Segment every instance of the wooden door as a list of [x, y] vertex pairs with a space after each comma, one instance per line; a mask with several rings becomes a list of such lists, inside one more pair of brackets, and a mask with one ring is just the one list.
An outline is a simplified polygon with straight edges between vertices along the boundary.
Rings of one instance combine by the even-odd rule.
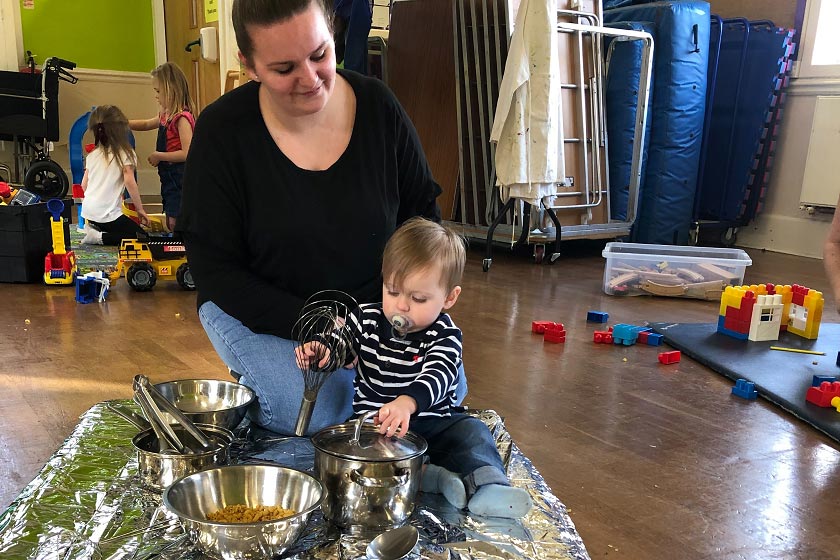
[[167, 59], [180, 67], [187, 76], [191, 93], [199, 111], [220, 96], [220, 62], [211, 63], [201, 58], [200, 49], [196, 43], [189, 52], [185, 50], [186, 45], [198, 39], [200, 27], [215, 27], [218, 34], [218, 22], [205, 22], [204, 0], [164, 0], [164, 6]]

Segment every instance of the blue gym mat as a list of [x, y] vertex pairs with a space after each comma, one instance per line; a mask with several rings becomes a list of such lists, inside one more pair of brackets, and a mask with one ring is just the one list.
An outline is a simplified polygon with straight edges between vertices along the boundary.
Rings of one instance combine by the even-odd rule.
[[[840, 348], [840, 324], [822, 324], [818, 339], [813, 341], [782, 332], [779, 341], [755, 342], [738, 340], [716, 332], [717, 323], [651, 323], [653, 330], [662, 334], [667, 343], [692, 358], [734, 381], [741, 378], [754, 382], [760, 396], [776, 404], [835, 440], [840, 441], [840, 415], [834, 407], [822, 408], [805, 401], [805, 395], [814, 375], [840, 376], [840, 369], [836, 365], [837, 355]], [[825, 356], [770, 350], [770, 345], [825, 352]]]

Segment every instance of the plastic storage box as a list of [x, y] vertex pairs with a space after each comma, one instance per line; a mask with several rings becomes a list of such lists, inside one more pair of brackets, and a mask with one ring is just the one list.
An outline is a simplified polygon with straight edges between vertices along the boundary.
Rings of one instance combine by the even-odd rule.
[[746, 267], [752, 264], [750, 257], [741, 249], [694, 247], [611, 242], [607, 244], [602, 254], [606, 260], [603, 284], [604, 292], [611, 295], [655, 295], [713, 300], [718, 300], [726, 285], [742, 285]]
[[[44, 259], [52, 249], [51, 215], [46, 211], [46, 202], [23, 206], [0, 206], [0, 282], [43, 282]], [[69, 223], [73, 205], [71, 199], [67, 199], [62, 214], [64, 225], [65, 247], [68, 251], [70, 246]]]

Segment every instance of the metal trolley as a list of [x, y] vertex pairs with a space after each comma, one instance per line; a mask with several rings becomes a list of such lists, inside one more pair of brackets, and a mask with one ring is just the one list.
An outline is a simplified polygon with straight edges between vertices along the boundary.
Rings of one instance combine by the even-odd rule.
[[[562, 238], [615, 238], [628, 234], [636, 218], [652, 64], [653, 40], [647, 32], [602, 27], [600, 1], [594, 0], [591, 11], [558, 9], [556, 30], [561, 36], [561, 56], [568, 56], [568, 63], [561, 63], [561, 73], [564, 119], [564, 155], [567, 179], [557, 185], [557, 202], [550, 208], [540, 208], [554, 223], [556, 235], [531, 232], [530, 215], [535, 211], [525, 202], [522, 214], [522, 230], [513, 245], [533, 243], [535, 262], [552, 262], [559, 256], [555, 248]], [[510, 21], [497, 11], [495, 2], [480, 6], [459, 0], [454, 7], [456, 67], [461, 68], [460, 79], [456, 82], [459, 123], [461, 134], [457, 220], [467, 237], [486, 240], [486, 253], [482, 268], [487, 272], [492, 262], [492, 244], [513, 239], [515, 228], [513, 214], [519, 200], [512, 198], [502, 205], [495, 182], [494, 146], [488, 142], [505, 58]], [[620, 41], [641, 41], [643, 45], [640, 78], [626, 219], [611, 220], [607, 155], [606, 113], [604, 102], [605, 69], [602, 48], [605, 38], [613, 38], [609, 51]], [[477, 31], [484, 27], [484, 38]]]
[[11, 140], [14, 146], [14, 175], [7, 166], [2, 166], [8, 175], [10, 182], [20, 183], [22, 164], [26, 162], [22, 183], [25, 189], [46, 198], [62, 198], [68, 193], [69, 181], [63, 169], [49, 157], [49, 142], [59, 140], [58, 96], [60, 80], [74, 84], [79, 80], [66, 70], [76, 68], [76, 63], [54, 57], [48, 58], [44, 63], [40, 72], [36, 72], [34, 61], [30, 54], [29, 72], [0, 71], [0, 97], [3, 101], [0, 105], [0, 140]]

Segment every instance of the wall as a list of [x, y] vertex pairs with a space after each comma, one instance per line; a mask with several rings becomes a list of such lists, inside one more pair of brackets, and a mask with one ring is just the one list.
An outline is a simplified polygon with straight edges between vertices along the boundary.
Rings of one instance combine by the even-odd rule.
[[18, 0], [0, 0], [0, 70], [17, 71], [21, 61], [20, 53], [23, 53], [22, 42], [22, 33], [20, 27], [20, 8]]
[[155, 67], [153, 24], [151, 3], [144, 0], [119, 1], [109, 0], [33, 0], [32, 9], [25, 8], [22, 1], [20, 10], [24, 49], [33, 51], [39, 66], [46, 57], [55, 56], [76, 62], [79, 67], [123, 71], [148, 72]]
[[779, 26], [789, 28], [794, 27], [797, 5], [797, 0], [708, 0], [713, 14], [717, 14], [724, 18], [739, 17], [745, 17], [751, 20], [769, 19]]

